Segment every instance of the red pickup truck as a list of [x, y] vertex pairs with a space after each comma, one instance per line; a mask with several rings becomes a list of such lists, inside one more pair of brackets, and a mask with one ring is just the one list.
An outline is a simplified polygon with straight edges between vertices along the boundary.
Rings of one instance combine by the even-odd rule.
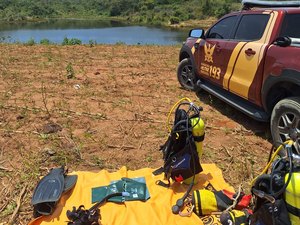
[[213, 25], [205, 33], [203, 29], [194, 29], [190, 31], [189, 36], [180, 51], [177, 78], [182, 87], [197, 92], [204, 90], [217, 97], [258, 121], [270, 121], [270, 128], [273, 140], [276, 145], [290, 138], [296, 141], [295, 148], [300, 154], [300, 23], [300, 1], [277, 2], [257, 1], [243, 1], [243, 9], [238, 12], [234, 12], [224, 16]]

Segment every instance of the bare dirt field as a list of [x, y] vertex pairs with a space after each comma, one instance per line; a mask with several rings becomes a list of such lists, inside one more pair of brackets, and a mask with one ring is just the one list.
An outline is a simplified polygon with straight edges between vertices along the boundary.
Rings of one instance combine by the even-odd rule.
[[201, 94], [200, 99], [193, 93], [181, 89], [176, 79], [176, 70], [180, 46], [130, 46], [122, 45], [70, 46], [39, 46], [11, 45], [1, 44], [0, 49], [0, 219], [0, 224], [27, 224], [32, 218], [31, 196], [40, 176], [45, 175], [50, 168], [66, 165], [70, 171], [87, 170], [98, 171], [102, 169], [114, 171], [125, 165], [131, 170], [147, 167], [156, 168], [162, 165], [162, 155], [158, 148], [165, 142], [168, 133], [165, 125], [168, 113], [174, 103], [183, 97], [188, 97], [198, 105], [203, 107], [202, 117], [206, 125], [206, 134], [204, 142], [204, 153], [201, 163], [216, 163], [222, 170], [226, 181], [236, 188], [242, 183], [245, 191], [249, 193], [249, 181], [262, 170], [266, 163], [271, 146], [268, 124], [258, 123], [206, 93]]

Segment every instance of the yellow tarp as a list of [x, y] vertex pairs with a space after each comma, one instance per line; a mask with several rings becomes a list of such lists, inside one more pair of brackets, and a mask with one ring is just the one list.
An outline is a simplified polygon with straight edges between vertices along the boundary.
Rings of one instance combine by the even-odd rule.
[[[111, 181], [118, 180], [124, 177], [132, 178], [139, 177], [145, 177], [147, 186], [150, 193], [150, 199], [145, 202], [137, 201], [130, 201], [120, 204], [110, 202], [103, 205], [100, 209], [102, 219], [101, 221], [103, 225], [178, 225], [185, 225], [218, 224], [215, 217], [207, 217], [201, 219], [194, 214], [190, 217], [182, 217], [172, 214], [171, 207], [176, 203], [177, 199], [181, 198], [187, 189], [188, 185], [173, 183], [170, 188], [165, 188], [154, 184], [158, 180], [163, 180], [163, 174], [156, 176], [152, 175], [154, 169], [146, 168], [134, 171], [127, 170], [126, 167], [122, 167], [119, 171], [110, 173], [105, 170], [96, 173], [92, 172], [81, 171], [71, 173], [78, 175], [78, 180], [73, 190], [63, 195], [54, 212], [51, 216], [47, 216], [41, 217], [29, 223], [29, 225], [44, 225], [48, 224], [55, 225], [67, 224], [66, 210], [72, 210], [73, 206], [77, 207], [83, 204], [87, 209], [92, 206], [91, 199], [91, 188], [108, 185]], [[210, 183], [216, 190], [226, 189], [232, 191], [234, 190], [224, 181], [221, 170], [214, 164], [202, 164], [203, 171], [198, 178], [198, 182], [193, 189], [201, 189], [205, 187]]]

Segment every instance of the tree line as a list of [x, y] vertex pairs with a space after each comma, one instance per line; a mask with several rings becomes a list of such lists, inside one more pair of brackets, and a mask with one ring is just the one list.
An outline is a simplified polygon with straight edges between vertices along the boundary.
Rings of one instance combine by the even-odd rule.
[[218, 18], [231, 11], [240, 8], [240, 1], [234, 0], [25, 0], [0, 0], [0, 19], [7, 21], [16, 21], [31, 20], [49, 18], [109, 18], [113, 17], [125, 19], [131, 22], [153, 24], [174, 23], [178, 23], [182, 21], [200, 19], [205, 19], [209, 17], [213, 17]]

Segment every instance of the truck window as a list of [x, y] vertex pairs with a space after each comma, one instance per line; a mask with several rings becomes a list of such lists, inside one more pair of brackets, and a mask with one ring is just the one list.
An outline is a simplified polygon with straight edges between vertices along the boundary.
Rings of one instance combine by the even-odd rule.
[[231, 32], [235, 24], [237, 17], [235, 16], [231, 16], [223, 19], [213, 26], [209, 31], [207, 38], [224, 39], [229, 39], [230, 37]]
[[287, 14], [284, 19], [284, 21], [282, 27], [281, 35], [279, 36], [286, 36], [294, 38], [300, 38], [300, 14]]
[[250, 15], [243, 15], [237, 29], [234, 39], [249, 41], [258, 40], [262, 37], [263, 34], [268, 21], [270, 16], [267, 14], [252, 14]]

